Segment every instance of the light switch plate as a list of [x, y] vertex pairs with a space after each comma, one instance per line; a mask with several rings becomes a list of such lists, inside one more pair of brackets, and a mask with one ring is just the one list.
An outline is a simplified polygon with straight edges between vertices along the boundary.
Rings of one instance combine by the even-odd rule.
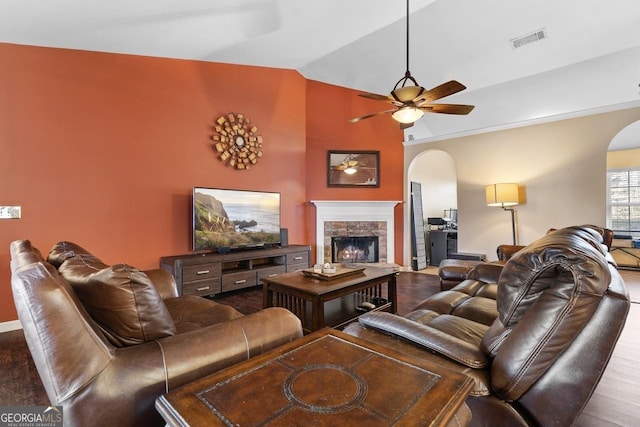
[[21, 218], [21, 206], [0, 206], [0, 219], [17, 219]]

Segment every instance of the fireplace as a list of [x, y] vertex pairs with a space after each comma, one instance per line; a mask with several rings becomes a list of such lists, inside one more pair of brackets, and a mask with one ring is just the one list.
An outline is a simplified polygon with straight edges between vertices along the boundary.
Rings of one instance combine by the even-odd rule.
[[395, 258], [394, 251], [394, 207], [401, 202], [395, 201], [312, 201], [316, 206], [316, 263], [322, 264], [326, 262], [332, 262], [332, 237], [367, 237], [372, 236], [378, 238], [378, 263], [393, 263]]
[[349, 236], [345, 237], [331, 237], [331, 255], [333, 263], [375, 263], [379, 262], [379, 240], [377, 236]]

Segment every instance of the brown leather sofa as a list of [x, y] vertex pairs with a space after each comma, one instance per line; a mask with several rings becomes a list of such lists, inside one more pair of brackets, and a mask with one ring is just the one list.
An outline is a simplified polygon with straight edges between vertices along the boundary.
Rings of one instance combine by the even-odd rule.
[[396, 349], [470, 376], [476, 384], [466, 402], [472, 412], [471, 426], [568, 426], [572, 424], [590, 398], [601, 377], [624, 325], [630, 304], [629, 296], [624, 283], [610, 257], [599, 230], [590, 226], [578, 226], [553, 231], [530, 245], [517, 251], [503, 266], [479, 266], [484, 272], [470, 271], [468, 279], [449, 291], [439, 293], [421, 303], [413, 312], [404, 317], [383, 313], [368, 313], [344, 330], [348, 333]]
[[178, 296], [173, 278], [165, 270], [154, 270], [146, 273], [124, 264], [108, 266], [80, 246], [62, 241], [53, 247], [46, 262], [39, 251], [26, 239], [11, 243], [12, 289], [17, 310], [30, 351], [52, 405], [62, 405], [65, 426], [130, 426], [163, 425], [163, 421], [154, 408], [155, 399], [169, 390], [244, 360], [302, 336], [301, 324], [296, 316], [283, 308], [271, 308], [246, 316], [231, 307], [195, 296]]

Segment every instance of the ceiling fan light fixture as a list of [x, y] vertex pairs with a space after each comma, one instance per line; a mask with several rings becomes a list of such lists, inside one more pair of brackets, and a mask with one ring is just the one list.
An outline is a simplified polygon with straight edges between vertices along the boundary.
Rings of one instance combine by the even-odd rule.
[[418, 108], [412, 107], [404, 107], [392, 113], [392, 118], [398, 122], [405, 124], [413, 123], [418, 120], [424, 115], [424, 111]]
[[422, 86], [412, 85], [411, 86], [407, 86], [396, 88], [392, 91], [392, 96], [399, 101], [403, 103], [411, 102], [424, 92], [425, 90]]
[[344, 173], [348, 174], [349, 175], [355, 174], [357, 171], [356, 167], [352, 167], [354, 166], [350, 167], [349, 167], [345, 169], [344, 168]]

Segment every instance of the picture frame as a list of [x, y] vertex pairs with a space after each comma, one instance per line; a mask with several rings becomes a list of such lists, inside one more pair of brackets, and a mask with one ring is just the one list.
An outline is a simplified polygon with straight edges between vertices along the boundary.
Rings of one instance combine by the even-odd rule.
[[380, 185], [380, 151], [333, 150], [329, 150], [327, 158], [327, 183], [328, 187], [365, 187], [378, 188]]

